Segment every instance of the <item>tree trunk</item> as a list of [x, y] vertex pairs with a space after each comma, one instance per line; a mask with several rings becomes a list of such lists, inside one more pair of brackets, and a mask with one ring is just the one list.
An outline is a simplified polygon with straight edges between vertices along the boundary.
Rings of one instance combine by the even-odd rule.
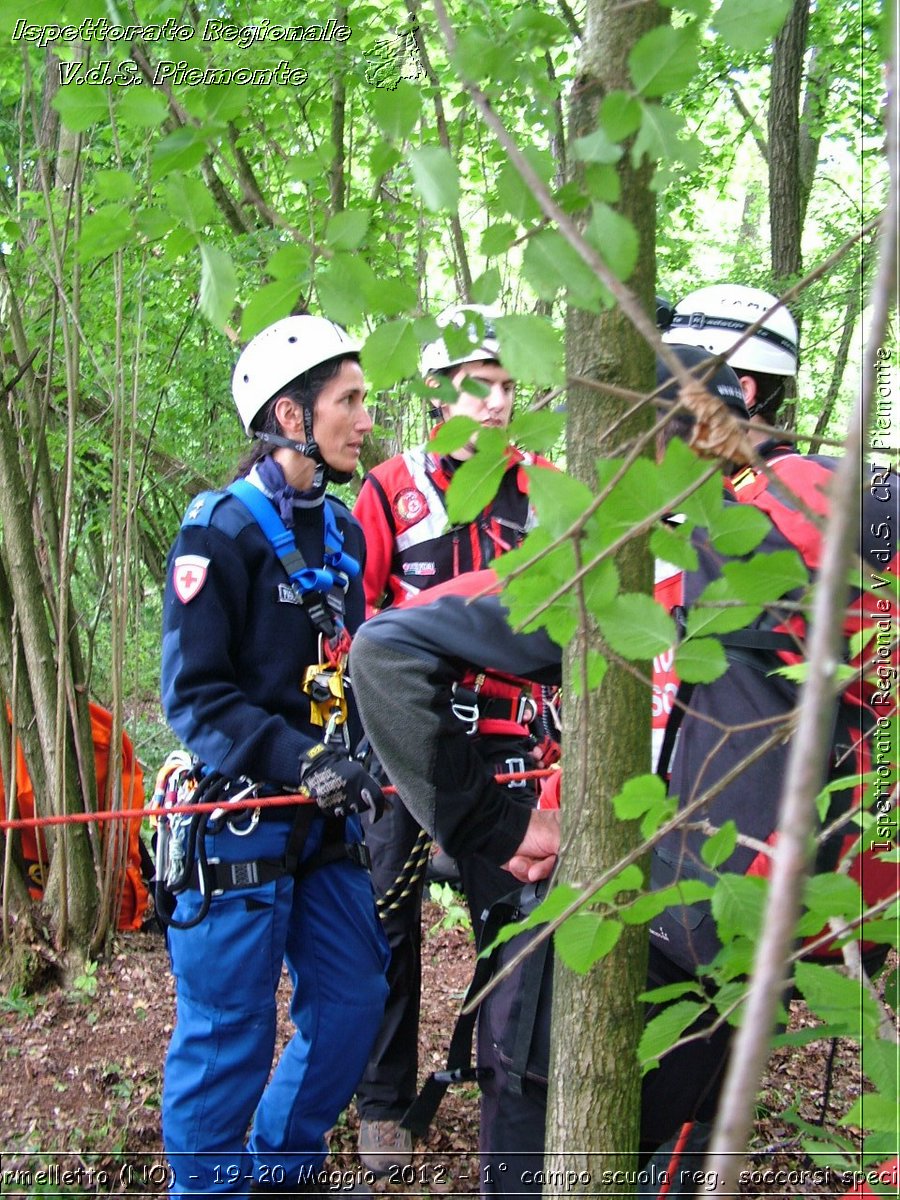
[[[628, 928], [613, 951], [583, 977], [555, 963], [546, 1171], [584, 1170], [592, 1173], [592, 1190], [597, 1188], [595, 1151], [604, 1152], [603, 1167], [631, 1169], [639, 1132], [640, 1076], [635, 1050], [642, 1026], [642, 1009], [636, 997], [645, 987], [646, 931]], [[564, 669], [566, 770], [564, 775], [562, 881], [584, 885], [635, 847], [635, 829], [615, 819], [610, 802], [641, 762], [650, 764], [647, 689], [631, 674], [611, 663], [599, 690], [585, 693], [579, 686], [585, 652], [604, 649], [595, 629], [584, 623], [566, 652]], [[610, 90], [628, 87], [627, 56], [634, 43], [663, 17], [657, 7], [623, 8], [608, 0], [589, 0], [581, 70], [575, 86], [569, 141], [595, 130], [600, 102]], [[619, 310], [598, 317], [570, 308], [567, 319], [567, 368], [569, 376], [594, 377], [634, 390], [651, 391], [654, 367], [651, 349]], [[567, 455], [569, 472], [595, 489], [597, 457], [621, 450], [622, 443], [649, 423], [649, 411], [633, 418], [610, 436], [605, 432], [627, 407], [586, 386], [568, 385]], [[649, 312], [655, 287], [655, 201], [647, 168], [634, 172], [627, 154], [619, 167], [623, 193], [619, 209], [634, 225], [640, 237], [639, 265], [629, 283]], [[652, 592], [652, 565], [644, 539], [636, 539], [616, 558], [623, 591]]]
[[[809, 0], [794, 0], [788, 18], [774, 42], [768, 120], [769, 211], [770, 215], [772, 280], [773, 290], [779, 294], [799, 278], [802, 270], [802, 221], [809, 192], [801, 180], [800, 98], [809, 19]], [[787, 427], [793, 427], [795, 419], [793, 400], [796, 396], [796, 384], [789, 379], [785, 396], [790, 405], [781, 422]]]

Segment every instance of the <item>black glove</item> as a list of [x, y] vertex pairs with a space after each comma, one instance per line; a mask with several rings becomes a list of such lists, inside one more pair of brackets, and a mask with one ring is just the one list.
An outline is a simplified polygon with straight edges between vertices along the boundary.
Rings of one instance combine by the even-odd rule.
[[385, 797], [380, 787], [362, 765], [351, 758], [348, 751], [322, 744], [313, 747], [300, 761], [300, 783], [315, 799], [321, 810], [329, 816], [339, 817], [374, 809], [376, 821], [382, 815], [385, 805]]

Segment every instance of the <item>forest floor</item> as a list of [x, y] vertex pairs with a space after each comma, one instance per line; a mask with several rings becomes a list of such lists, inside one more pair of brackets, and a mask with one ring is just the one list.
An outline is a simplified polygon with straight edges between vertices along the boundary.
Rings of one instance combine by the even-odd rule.
[[[160, 1137], [159, 1100], [164, 1056], [174, 1017], [173, 991], [162, 935], [151, 930], [120, 936], [112, 956], [78, 981], [75, 991], [0, 997], [0, 1193], [13, 1199], [41, 1196], [164, 1196], [167, 1173]], [[795, 1106], [811, 1124], [820, 1120], [831, 1042], [815, 1042], [799, 1049], [779, 1049], [771, 1059], [758, 1106], [752, 1159], [746, 1165], [757, 1173], [740, 1195], [837, 1196], [844, 1191], [801, 1153], [796, 1135], [783, 1120], [784, 1111]], [[377, 1182], [375, 1191], [411, 1195], [478, 1192], [478, 1094], [473, 1085], [450, 1088], [425, 1143], [417, 1145], [412, 1168], [402, 1180]], [[472, 968], [473, 952], [469, 932], [453, 919], [451, 910], [427, 902], [423, 954], [423, 1012], [420, 1037], [421, 1076], [443, 1066], [448, 1037]], [[859, 1094], [861, 1080], [855, 1047], [837, 1043], [824, 1128], [832, 1131]], [[351, 1106], [331, 1133], [332, 1167], [357, 1172], [355, 1153], [357, 1119]], [[282, 1040], [288, 1036], [286, 1014], [287, 988], [280, 990]], [[795, 1004], [792, 1024], [810, 1024], [805, 1008]]]

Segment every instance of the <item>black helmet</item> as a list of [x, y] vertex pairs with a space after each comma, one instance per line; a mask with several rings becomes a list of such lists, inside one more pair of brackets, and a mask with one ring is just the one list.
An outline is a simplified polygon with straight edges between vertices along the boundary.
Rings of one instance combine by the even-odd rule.
[[[731, 367], [722, 363], [709, 379], [704, 379], [704, 384], [711, 394], [718, 397], [735, 416], [747, 420], [749, 416], [739, 378]], [[704, 372], [698, 369], [702, 364], [711, 362], [713, 357], [707, 350], [696, 346], [680, 344], [669, 344], [668, 349], [674, 352], [685, 368], [698, 378], [703, 378]], [[671, 370], [662, 359], [657, 358], [656, 380], [658, 387], [668, 382], [669, 386], [656, 397], [661, 400], [675, 401], [681, 386], [673, 378]]]

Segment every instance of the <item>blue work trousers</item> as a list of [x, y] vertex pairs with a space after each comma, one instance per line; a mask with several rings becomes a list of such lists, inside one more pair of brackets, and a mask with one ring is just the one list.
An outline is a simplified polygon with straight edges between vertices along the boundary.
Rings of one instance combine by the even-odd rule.
[[[252, 1180], [289, 1186], [323, 1164], [326, 1151], [324, 1135], [347, 1104], [362, 1073], [382, 1017], [387, 991], [385, 979], [388, 951], [378, 922], [369, 873], [346, 859], [313, 870], [296, 883], [289, 875], [262, 886], [229, 891], [213, 898], [207, 915], [194, 929], [169, 931], [169, 947], [176, 984], [177, 1016], [165, 1066], [162, 1106], [163, 1138], [174, 1177], [172, 1200], [211, 1195], [246, 1196]], [[289, 819], [262, 822], [246, 837], [227, 830], [206, 840], [208, 857], [235, 862], [282, 857], [290, 828]], [[286, 962], [293, 986], [290, 1014], [296, 1029], [270, 1078], [276, 1035], [276, 990]], [[201, 893], [193, 888], [179, 895], [174, 918], [184, 923], [199, 910]], [[313, 855], [321, 843], [324, 821], [315, 819], [302, 857]], [[359, 824], [356, 817], [347, 821], [347, 841], [359, 840]]]

